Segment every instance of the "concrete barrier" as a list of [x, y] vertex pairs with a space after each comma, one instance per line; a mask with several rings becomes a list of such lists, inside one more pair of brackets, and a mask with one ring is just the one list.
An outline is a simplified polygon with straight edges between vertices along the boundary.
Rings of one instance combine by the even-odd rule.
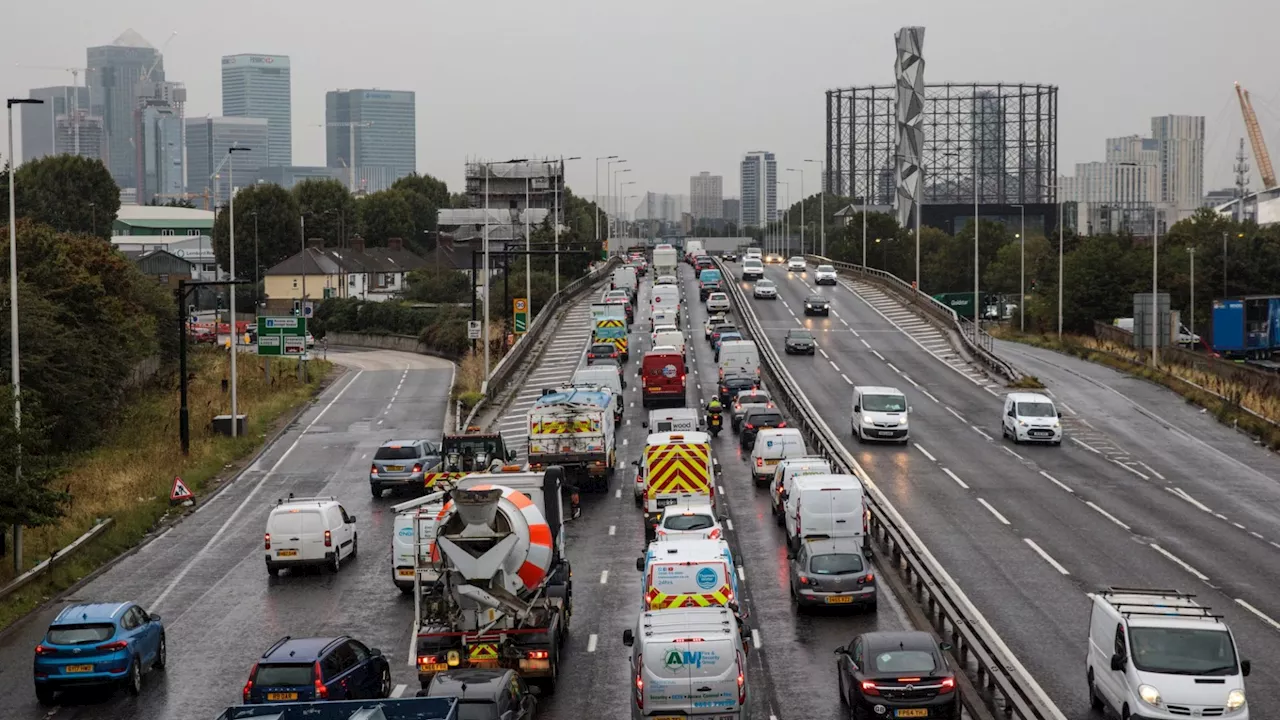
[[329, 331], [325, 336], [330, 346], [358, 347], [363, 348], [392, 350], [429, 355], [457, 361], [457, 356], [434, 349], [421, 342], [417, 337], [407, 335]]

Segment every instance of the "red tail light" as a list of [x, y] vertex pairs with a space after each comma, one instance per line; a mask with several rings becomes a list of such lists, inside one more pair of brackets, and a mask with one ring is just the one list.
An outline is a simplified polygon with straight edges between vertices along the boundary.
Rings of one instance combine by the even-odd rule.
[[249, 677], [242, 690], [242, 698], [244, 703], [249, 703], [251, 693], [254, 683], [254, 679], [258, 665], [256, 662], [250, 672]]
[[869, 583], [874, 582], [875, 578], [874, 573], [869, 573], [861, 580], [865, 583]]
[[376, 464], [372, 464], [371, 467], [370, 473], [374, 475], [378, 475], [378, 468]]
[[314, 685], [315, 697], [322, 700], [327, 699], [328, 695], [327, 687], [321, 682], [321, 670], [320, 663], [317, 661], [314, 665], [314, 676], [315, 674]]
[[530, 659], [549, 659], [549, 651], [543, 650], [532, 650], [527, 652], [527, 657]]
[[868, 680], [861, 681], [861, 689], [864, 695], [878, 696], [880, 694], [875, 682]]
[[809, 583], [809, 579], [807, 576], [801, 575], [799, 577], [800, 584], [804, 585], [808, 585]]
[[124, 649], [128, 647], [128, 641], [116, 641], [97, 646], [97, 650], [102, 651], [115, 651]]
[[43, 644], [38, 644], [34, 650], [36, 654], [41, 656], [54, 654], [56, 651], [52, 648], [47, 647], [42, 645]]
[[756, 427], [752, 424], [748, 423], [744, 426], [748, 429], [753, 429]]
[[439, 656], [433, 656], [418, 656], [417, 660], [419, 665], [428, 664], [435, 664], [439, 662]]
[[741, 655], [739, 653], [737, 661], [737, 675], [738, 701], [740, 706], [744, 706], [746, 702], [746, 692], [745, 677], [742, 665]]
[[[763, 458], [757, 458], [756, 461], [756, 466], [759, 467], [763, 467]], [[748, 429], [752, 426], [748, 425]]]
[[421, 472], [422, 472], [423, 468], [422, 464], [420, 463], [416, 463], [413, 467], [412, 472], [416, 473]]
[[332, 547], [332, 536], [330, 530], [324, 530], [324, 547]]
[[713, 528], [708, 535], [709, 539], [715, 540], [721, 538], [721, 533], [719, 528]]
[[781, 422], [776, 426], [779, 428], [785, 428], [786, 426], [786, 422], [784, 421], [782, 422]]
[[264, 533], [264, 550], [271, 550], [271, 537], [270, 533]]
[[642, 675], [642, 671], [637, 670], [635, 678], [636, 696], [637, 708], [643, 710], [644, 706], [644, 695], [643, 691], [644, 685], [644, 681]]
[[942, 679], [941, 686], [939, 693], [942, 694], [953, 692], [955, 689], [955, 679], [952, 677]]

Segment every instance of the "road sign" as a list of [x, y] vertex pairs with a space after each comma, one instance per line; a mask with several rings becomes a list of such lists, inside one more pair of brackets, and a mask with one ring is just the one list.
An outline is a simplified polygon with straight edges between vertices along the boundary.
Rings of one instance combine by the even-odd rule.
[[527, 332], [528, 324], [528, 301], [524, 298], [513, 298], [514, 333], [519, 334], [523, 334]]
[[291, 316], [260, 316], [258, 320], [257, 347], [259, 355], [274, 356], [288, 355], [295, 356], [303, 354], [306, 348], [307, 318]]
[[194, 325], [200, 322], [200, 319], [198, 315], [191, 315], [189, 318], [189, 322]]
[[481, 338], [482, 334], [482, 322], [478, 320], [470, 320], [468, 323], [468, 340], [477, 340]]
[[170, 501], [175, 504], [194, 499], [193, 493], [189, 490], [180, 476], [174, 476], [170, 499]]

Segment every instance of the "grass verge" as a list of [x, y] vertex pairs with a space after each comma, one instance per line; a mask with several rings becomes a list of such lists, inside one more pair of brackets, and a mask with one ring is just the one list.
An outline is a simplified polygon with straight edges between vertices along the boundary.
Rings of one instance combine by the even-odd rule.
[[[66, 472], [56, 483], [68, 489], [73, 499], [57, 524], [24, 532], [26, 568], [30, 568], [87, 531], [99, 518], [114, 517], [113, 526], [69, 557], [55, 562], [53, 569], [0, 602], [0, 630], [142, 540], [163, 521], [181, 514], [186, 508], [169, 508], [168, 496], [176, 474], [198, 495], [239, 470], [237, 462], [252, 456], [287, 417], [316, 394], [333, 364], [319, 360], [309, 360], [309, 382], [299, 382], [295, 360], [271, 359], [272, 381], [267, 383], [262, 357], [242, 355], [238, 363], [238, 411], [248, 417], [247, 435], [235, 439], [213, 434], [208, 424], [214, 415], [229, 413], [230, 396], [221, 389], [228, 372], [228, 359], [223, 351], [191, 351], [188, 368], [195, 375], [189, 385], [190, 455], [183, 457], [179, 448], [178, 393], [176, 373], [157, 385], [144, 388], [126, 402], [112, 434], [101, 446], [71, 458]], [[0, 570], [0, 586], [15, 576], [10, 557]]]

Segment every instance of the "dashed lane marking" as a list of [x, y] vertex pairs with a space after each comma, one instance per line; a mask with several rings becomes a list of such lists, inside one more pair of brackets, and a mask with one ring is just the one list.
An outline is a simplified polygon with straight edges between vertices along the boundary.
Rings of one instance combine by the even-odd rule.
[[1131, 527], [1117, 518], [1106, 510], [1091, 501], [1086, 501], [1086, 505], [1087, 505], [1102, 515], [1115, 524], [1121, 527], [1127, 531], [1131, 531]]
[[1244, 608], [1249, 611], [1269, 625], [1274, 629], [1280, 630], [1280, 623], [1279, 623], [1249, 603], [1242, 599], [1236, 597], [1235, 602]]
[[913, 443], [914, 447], [923, 454], [932, 462], [937, 462], [936, 458], [928, 451], [922, 446], [917, 443]]
[[1066, 492], [1074, 494], [1074, 490], [1058, 480], [1048, 473], [1041, 470], [1039, 474], [1048, 479]]
[[943, 472], [953, 479], [959, 486], [967, 490], [971, 488], [953, 472], [949, 468], [942, 468]]
[[609, 575], [609, 570], [605, 570], [601, 572], [600, 580], [600, 584], [607, 584]]
[[587, 652], [595, 652], [597, 647], [598, 639], [598, 634], [593, 633], [589, 635], [587, 647]]
[[1160, 546], [1156, 543], [1149, 543], [1150, 546], [1158, 552], [1177, 564], [1190, 573], [1202, 581], [1208, 581], [1208, 576], [1202, 573], [1195, 568], [1178, 557]]
[[1007, 526], [1011, 524], [1009, 520], [1004, 516], [983, 498], [977, 498], [977, 501], [985, 507], [991, 514], [995, 516], [998, 521]]
[[1024, 538], [1024, 542], [1029, 546], [1048, 563], [1063, 575], [1070, 575], [1069, 571], [1059, 563], [1030, 538]]

